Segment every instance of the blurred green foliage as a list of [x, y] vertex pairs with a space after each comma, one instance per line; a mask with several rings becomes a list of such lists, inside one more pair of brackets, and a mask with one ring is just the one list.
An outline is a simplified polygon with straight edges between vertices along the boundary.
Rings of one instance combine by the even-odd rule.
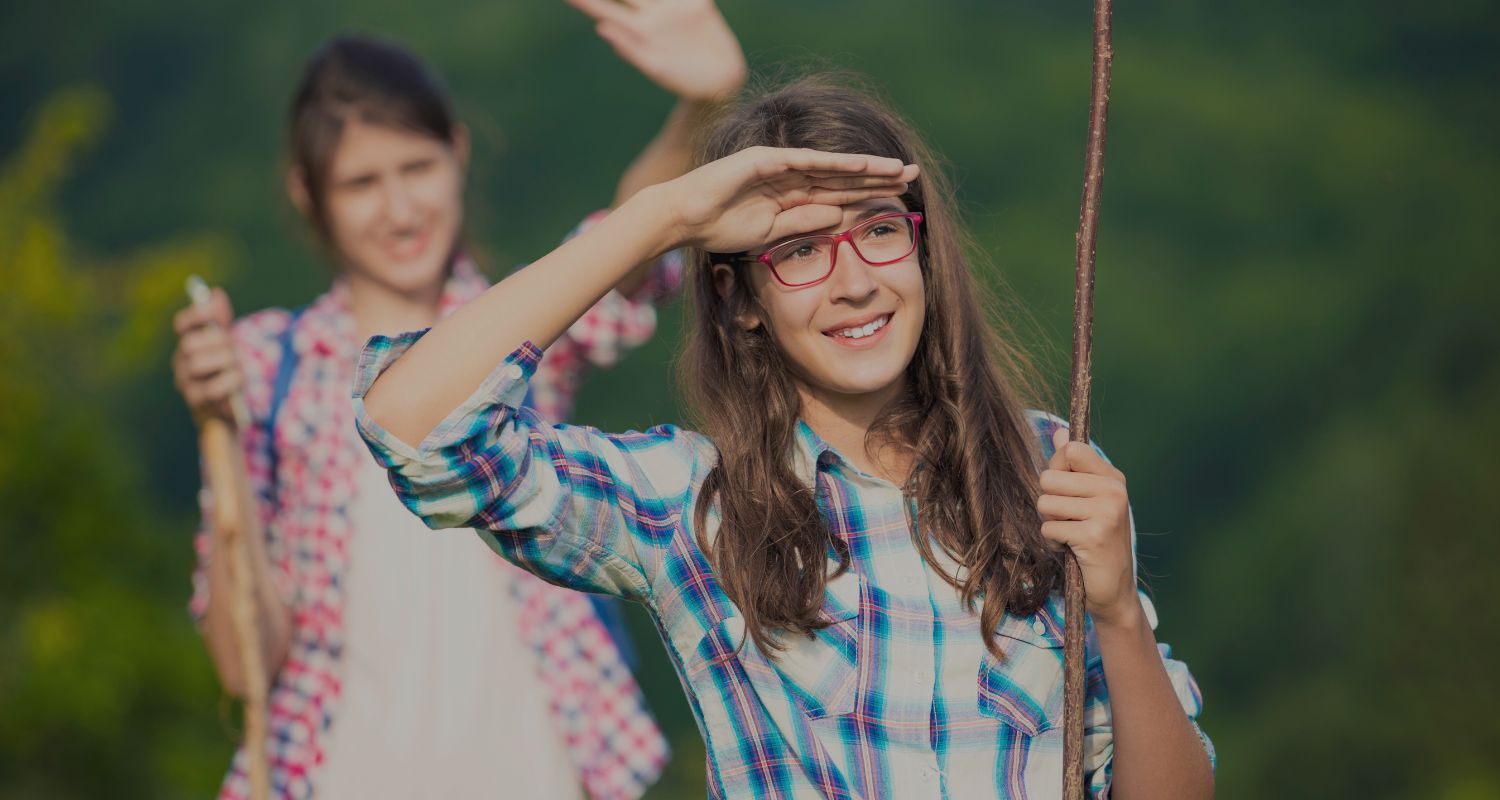
[[236, 258], [233, 244], [215, 235], [183, 235], [118, 256], [87, 252], [73, 243], [55, 208], [59, 188], [106, 131], [112, 105], [97, 87], [59, 89], [36, 111], [20, 145], [0, 166], [0, 373], [0, 592], [0, 792], [15, 797], [108, 796], [124, 786], [159, 797], [198, 796], [224, 750], [215, 715], [216, 687], [182, 612], [180, 580], [191, 560], [180, 533], [190, 523], [182, 507], [168, 514], [153, 501], [134, 451], [146, 444], [133, 438], [130, 420], [112, 413], [113, 397], [158, 363], [167, 344], [164, 320], [178, 302], [183, 281], [191, 271], [221, 277]]
[[[1099, 257], [1096, 434], [1130, 477], [1144, 563], [1169, 640], [1201, 680], [1223, 798], [1499, 798], [1500, 690], [1490, 676], [1500, 654], [1500, 491], [1500, 333], [1495, 249], [1500, 12], [1481, 0], [1430, 3], [1146, 0], [1117, 7], [1115, 81]], [[225, 282], [241, 310], [303, 303], [327, 284], [327, 273], [280, 193], [282, 112], [303, 58], [324, 35], [351, 28], [397, 37], [430, 59], [449, 80], [477, 139], [469, 224], [492, 274], [542, 252], [583, 213], [609, 200], [617, 173], [657, 126], [670, 101], [619, 62], [564, 3], [273, 2], [233, 6], [149, 0], [126, 4], [23, 0], [0, 9], [0, 366], [0, 797], [184, 797], [210, 794], [232, 748], [211, 670], [184, 611], [196, 475], [192, 427], [170, 388], [168, 319], [188, 270]], [[1065, 358], [1089, 65], [1089, 4], [729, 1], [724, 6], [758, 68], [796, 61], [851, 67], [871, 75], [947, 157], [994, 283], [1006, 283], [1035, 317], [1039, 358], [1059, 389]], [[680, 417], [669, 369], [679, 323], [668, 309], [659, 338], [619, 368], [590, 380], [579, 418], [607, 428], [640, 427]], [[639, 614], [644, 684], [674, 739], [677, 757], [653, 797], [702, 797], [702, 751], [675, 678]]]

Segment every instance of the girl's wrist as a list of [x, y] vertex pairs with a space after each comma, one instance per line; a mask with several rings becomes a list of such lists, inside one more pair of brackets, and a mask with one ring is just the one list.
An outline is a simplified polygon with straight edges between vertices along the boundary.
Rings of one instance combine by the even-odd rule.
[[1137, 633], [1143, 628], [1149, 629], [1149, 624], [1137, 593], [1131, 592], [1129, 596], [1105, 609], [1089, 612], [1096, 629], [1102, 634], [1109, 632]]
[[643, 260], [648, 260], [685, 245], [689, 237], [670, 200], [669, 182], [646, 187], [633, 195], [614, 212], [625, 216], [642, 233], [650, 251]]

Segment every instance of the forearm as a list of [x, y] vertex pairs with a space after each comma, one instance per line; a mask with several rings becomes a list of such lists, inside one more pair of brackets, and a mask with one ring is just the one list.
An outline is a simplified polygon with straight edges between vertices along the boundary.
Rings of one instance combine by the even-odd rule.
[[[618, 185], [613, 205], [617, 208], [643, 189], [675, 178], [689, 170], [693, 165], [694, 136], [710, 112], [711, 104], [688, 100], [679, 100], [659, 132], [624, 172]], [[625, 296], [633, 296], [646, 282], [658, 261], [649, 259], [633, 267], [615, 287]]]
[[[239, 526], [250, 568], [255, 621], [260, 640], [260, 650], [265, 673], [268, 679], [276, 674], [289, 651], [292, 634], [292, 609], [282, 598], [274, 579], [274, 568], [269, 558], [264, 531], [260, 524], [244, 467], [242, 463], [235, 465], [241, 515]], [[227, 533], [210, 520], [214, 545], [207, 567], [209, 588], [208, 601], [201, 624], [201, 629], [222, 684], [231, 694], [244, 695], [245, 679], [239, 638], [235, 630], [232, 613], [234, 579]]]
[[1111, 796], [1117, 800], [1140, 798], [1204, 798], [1213, 796], [1213, 776], [1209, 759], [1201, 741], [1181, 706], [1157, 648], [1154, 635], [1137, 603], [1135, 613], [1120, 621], [1096, 626], [1109, 695], [1114, 744]]
[[399, 439], [416, 445], [475, 390], [496, 365], [527, 340], [544, 349], [636, 266], [675, 246], [666, 216], [650, 192], [641, 192], [580, 236], [574, 238], [530, 266], [515, 273], [440, 322], [374, 382], [364, 399], [367, 414]]
[[688, 171], [692, 167], [694, 135], [709, 112], [711, 104], [688, 100], [679, 100], [656, 135], [623, 173], [618, 185], [613, 205], [618, 207], [643, 188], [672, 179]]

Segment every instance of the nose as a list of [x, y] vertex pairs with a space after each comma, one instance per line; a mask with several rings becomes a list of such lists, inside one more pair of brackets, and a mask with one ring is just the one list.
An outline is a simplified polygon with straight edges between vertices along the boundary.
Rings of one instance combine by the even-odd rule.
[[414, 224], [417, 220], [417, 204], [413, 193], [405, 180], [399, 177], [386, 182], [385, 205], [386, 214], [391, 223], [399, 227]]
[[834, 269], [827, 282], [830, 300], [836, 302], [840, 301], [856, 303], [867, 299], [878, 291], [878, 286], [873, 276], [872, 269], [854, 250], [851, 244], [846, 241], [839, 243], [834, 255]]

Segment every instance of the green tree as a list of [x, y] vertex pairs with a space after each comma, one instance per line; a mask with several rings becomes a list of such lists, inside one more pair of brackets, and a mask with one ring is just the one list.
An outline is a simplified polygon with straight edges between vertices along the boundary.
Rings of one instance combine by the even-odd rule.
[[184, 277], [193, 272], [221, 277], [235, 260], [235, 251], [220, 236], [181, 237], [122, 256], [89, 254], [70, 241], [55, 209], [56, 196], [78, 158], [106, 133], [110, 104], [100, 91], [84, 86], [55, 93], [36, 114], [26, 139], [0, 167], [0, 333], [0, 596], [0, 797], [205, 796], [224, 767], [225, 738], [211, 715], [219, 692], [182, 603], [188, 565], [187, 520], [162, 517], [144, 497], [129, 435], [130, 420], [117, 415], [115, 398], [126, 384], [163, 357], [171, 308], [179, 305]]

